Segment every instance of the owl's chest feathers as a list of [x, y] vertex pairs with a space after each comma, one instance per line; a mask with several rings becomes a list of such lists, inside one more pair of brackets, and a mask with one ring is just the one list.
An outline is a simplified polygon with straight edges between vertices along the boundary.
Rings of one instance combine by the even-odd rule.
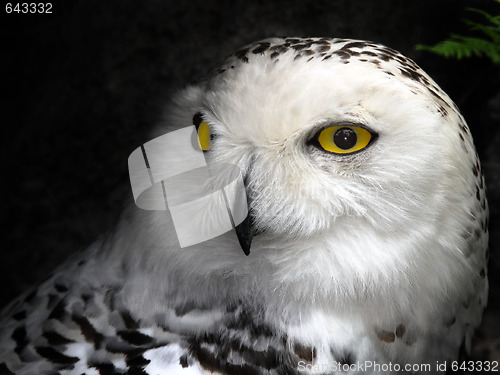
[[[255, 238], [250, 256], [246, 257], [235, 251], [235, 244], [230, 244], [232, 248], [224, 249], [226, 242], [218, 242], [218, 248], [210, 252], [204, 247], [173, 251], [167, 255], [148, 248], [136, 253], [138, 258], [130, 261], [129, 272], [123, 281], [123, 302], [133, 316], [142, 317], [144, 324], [158, 324], [168, 330], [189, 337], [192, 352], [202, 357], [205, 349], [225, 351], [228, 342], [233, 342], [235, 347], [261, 352], [270, 347], [292, 353], [294, 348], [307, 348], [305, 352], [298, 350], [300, 356], [310, 357], [307, 353], [315, 353], [317, 361], [374, 359], [387, 360], [387, 349], [394, 354], [411, 347], [417, 357], [425, 352], [416, 342], [422, 342], [454, 320], [454, 307], [449, 304], [454, 289], [462, 288], [461, 278], [448, 272], [461, 272], [460, 265], [443, 269], [443, 259], [435, 240], [427, 242], [415, 240], [414, 236], [400, 234], [387, 241], [367, 231], [354, 239], [352, 231], [339, 231], [335, 237], [315, 242], [271, 243]], [[355, 353], [348, 353], [343, 350], [348, 347], [357, 348]], [[439, 312], [448, 310], [450, 314], [442, 317]], [[455, 287], [447, 287], [454, 281]]]
[[181, 253], [173, 253], [163, 261], [154, 255], [140, 266], [135, 266], [124, 282], [125, 295], [131, 306], [139, 311], [141, 316], [147, 313], [152, 316], [162, 312], [165, 304], [168, 308], [186, 304], [224, 309], [243, 301], [247, 304], [266, 306], [265, 314], [286, 323], [300, 322], [310, 311], [322, 311], [326, 314], [338, 314], [359, 315], [368, 320], [394, 319], [417, 314], [426, 314], [428, 318], [446, 304], [452, 293], [462, 287], [461, 282], [466, 276], [456, 277], [456, 273], [462, 272], [461, 265], [456, 263], [455, 267], [442, 268], [443, 260], [449, 260], [441, 256], [434, 240], [427, 243], [416, 241], [410, 236], [394, 237], [392, 241], [386, 241], [368, 233], [354, 241], [347, 232], [344, 236], [313, 242], [274, 245], [256, 238], [249, 257], [229, 255], [223, 252], [216, 254], [220, 259], [212, 260], [205, 257], [206, 249], [186, 249]]

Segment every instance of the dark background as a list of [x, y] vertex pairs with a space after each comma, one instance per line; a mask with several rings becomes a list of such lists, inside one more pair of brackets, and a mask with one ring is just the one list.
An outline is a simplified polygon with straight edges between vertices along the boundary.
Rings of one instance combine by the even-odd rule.
[[270, 36], [325, 36], [365, 39], [383, 43], [399, 50], [414, 60], [431, 75], [462, 109], [472, 131], [485, 171], [491, 211], [490, 230], [490, 302], [478, 337], [475, 358], [500, 359], [499, 213], [500, 206], [500, 68], [485, 59], [449, 60], [414, 49], [417, 43], [431, 44], [446, 38], [450, 31], [468, 34], [462, 18], [482, 19], [465, 8], [473, 6], [500, 15], [500, 5], [492, 0], [448, 1], [374, 0], [283, 1], [203, 0], [181, 1], [81, 0], [53, 2], [52, 15], [6, 14], [2, 4], [0, 24], [1, 119], [1, 198], [0, 307], [28, 287], [38, 281], [73, 253], [86, 247], [100, 235], [111, 230], [123, 206], [131, 200], [127, 168], [128, 154], [148, 139], [148, 131], [158, 121], [164, 104], [176, 89], [197, 79], [222, 58], [244, 44]]

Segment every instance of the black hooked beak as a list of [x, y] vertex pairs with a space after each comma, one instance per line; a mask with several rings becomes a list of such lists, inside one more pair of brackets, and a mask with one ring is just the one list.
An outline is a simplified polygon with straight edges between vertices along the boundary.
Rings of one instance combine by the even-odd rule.
[[249, 212], [244, 220], [240, 224], [235, 227], [236, 234], [240, 245], [245, 255], [247, 256], [250, 254], [250, 250], [253, 237], [252, 220], [250, 212]]
[[251, 214], [250, 203], [250, 198], [248, 192], [248, 177], [244, 175], [243, 182], [246, 192], [246, 198], [248, 210], [247, 216], [239, 225], [235, 226], [235, 231], [241, 248], [246, 256], [250, 255], [250, 250], [253, 237], [254, 233], [253, 228], [253, 219]]

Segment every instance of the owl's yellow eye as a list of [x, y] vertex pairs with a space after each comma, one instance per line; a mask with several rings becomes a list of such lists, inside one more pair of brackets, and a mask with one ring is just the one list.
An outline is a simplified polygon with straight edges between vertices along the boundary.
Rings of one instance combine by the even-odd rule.
[[350, 154], [361, 150], [368, 146], [374, 138], [373, 134], [364, 128], [359, 126], [347, 125], [340, 125], [336, 126], [331, 126], [320, 131], [317, 137], [317, 142], [320, 147], [326, 151], [337, 154]]
[[197, 130], [198, 138], [198, 142], [201, 150], [206, 151], [210, 150], [212, 141], [212, 137], [210, 125], [207, 124], [202, 118], [200, 113], [197, 113], [193, 118], [193, 123]]

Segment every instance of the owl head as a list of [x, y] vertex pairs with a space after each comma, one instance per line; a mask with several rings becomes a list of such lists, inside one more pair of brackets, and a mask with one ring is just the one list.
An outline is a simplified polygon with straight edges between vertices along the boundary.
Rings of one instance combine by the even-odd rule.
[[[326, 38], [273, 38], [249, 45], [227, 58], [207, 76], [182, 91], [168, 110], [164, 124], [178, 129], [192, 123], [198, 130], [199, 144], [208, 163], [237, 166], [243, 178], [248, 207], [248, 218], [231, 233], [181, 252], [172, 251], [170, 263], [197, 275], [251, 275], [255, 278], [271, 278], [299, 298], [312, 290], [329, 298], [339, 294], [365, 298], [367, 293], [380, 297], [380, 285], [396, 285], [417, 294], [450, 296], [467, 285], [472, 269], [465, 254], [470, 246], [467, 234], [487, 217], [479, 163], [468, 127], [454, 104], [435, 82], [412, 61], [390, 48], [369, 42]], [[163, 134], [170, 129], [162, 125], [157, 130]], [[240, 252], [241, 248], [251, 255], [247, 258]], [[387, 288], [388, 299], [395, 290]]]
[[170, 123], [183, 124], [197, 122], [203, 124], [207, 159], [237, 165], [243, 173], [251, 218], [250, 233], [269, 240], [294, 241], [328, 236], [334, 231], [354, 236], [366, 230], [374, 231], [381, 236], [417, 231], [423, 235], [433, 235], [444, 214], [448, 214], [459, 197], [468, 195], [469, 185], [463, 183], [465, 169], [469, 170], [467, 153], [474, 153], [467, 126], [448, 97], [415, 63], [389, 48], [368, 42], [337, 39], [313, 38], [307, 39], [287, 38], [266, 40], [248, 46], [228, 58], [209, 76], [186, 90], [176, 104], [178, 109]]

